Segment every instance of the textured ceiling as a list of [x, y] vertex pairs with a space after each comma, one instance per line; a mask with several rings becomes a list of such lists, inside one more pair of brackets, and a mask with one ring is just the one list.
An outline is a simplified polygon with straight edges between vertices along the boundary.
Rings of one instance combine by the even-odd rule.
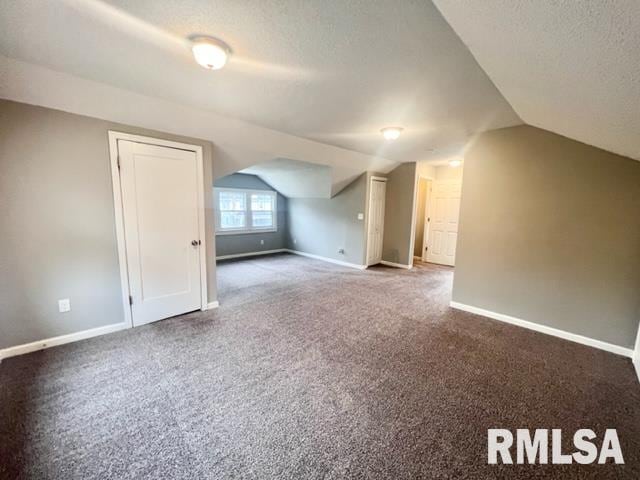
[[[108, 0], [26, 0], [0, 2], [0, 54], [147, 95], [206, 109], [295, 135], [396, 161], [428, 160], [456, 150], [478, 131], [522, 123], [432, 3], [428, 1], [226, 0]], [[195, 34], [211, 34], [225, 40], [235, 52], [227, 67], [217, 72], [206, 71], [194, 63], [185, 37]], [[406, 129], [399, 141], [385, 144], [378, 131], [381, 127], [398, 124]]]
[[277, 158], [242, 170], [241, 173], [246, 173], [256, 175], [283, 195], [289, 198], [329, 198], [331, 194], [331, 172], [329, 167], [321, 165], [281, 158]]
[[437, 6], [524, 122], [616, 153], [640, 160], [640, 0], [563, 1], [499, 0], [468, 1], [454, 0], [434, 0]]

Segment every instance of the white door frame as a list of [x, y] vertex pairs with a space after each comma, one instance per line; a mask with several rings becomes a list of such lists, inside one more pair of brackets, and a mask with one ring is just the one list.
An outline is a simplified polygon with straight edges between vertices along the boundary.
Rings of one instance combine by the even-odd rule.
[[365, 219], [367, 227], [366, 230], [366, 235], [365, 239], [366, 243], [365, 259], [364, 264], [369, 267], [368, 261], [369, 257], [370, 247], [369, 237], [371, 226], [370, 211], [372, 190], [371, 186], [373, 181], [381, 181], [386, 183], [389, 180], [385, 177], [371, 175], [367, 183], [367, 195], [366, 214]]
[[426, 193], [424, 209], [424, 217], [423, 240], [421, 254], [421, 261], [426, 263], [426, 254], [428, 243], [428, 238], [430, 223], [426, 220], [430, 218], [431, 198], [431, 193], [433, 185], [434, 179], [431, 177], [423, 175], [420, 175], [418, 182], [418, 186], [421, 179], [428, 182], [427, 187], [428, 189]]
[[[415, 239], [416, 227], [417, 227], [419, 188], [420, 179], [429, 180], [433, 182], [434, 180], [432, 177], [424, 175], [418, 173], [416, 168], [416, 174], [414, 180], [414, 193], [412, 207], [411, 233], [410, 244], [410, 253], [409, 268], [413, 268], [414, 258]], [[424, 231], [423, 233], [423, 257], [424, 259]]]
[[139, 143], [180, 149], [194, 152], [196, 156], [198, 214], [199, 234], [201, 242], [200, 256], [201, 310], [206, 310], [208, 305], [207, 278], [205, 215], [204, 172], [203, 151], [201, 146], [188, 144], [109, 130], [108, 135], [112, 178], [117, 244], [121, 285], [122, 303], [124, 311], [126, 324], [133, 328], [133, 317], [129, 299], [130, 293], [130, 288], [128, 276], [124, 223], [124, 216], [118, 160], [118, 140], [126, 140]]

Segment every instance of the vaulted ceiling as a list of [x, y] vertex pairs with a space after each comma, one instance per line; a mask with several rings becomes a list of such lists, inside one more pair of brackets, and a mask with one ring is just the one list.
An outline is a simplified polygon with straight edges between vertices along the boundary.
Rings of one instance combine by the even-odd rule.
[[[13, 72], [0, 71], [0, 95], [88, 115], [211, 140], [217, 148], [218, 173], [230, 173], [262, 162], [262, 175], [281, 176], [283, 166], [307, 162], [332, 168], [322, 191], [334, 194], [365, 170], [389, 170], [398, 162], [439, 160], [458, 154], [481, 131], [526, 123], [640, 160], [640, 1], [593, 2], [502, 0], [466, 1], [462, 0], [350, 1], [304, 0], [24, 0], [0, 2], [0, 55], [5, 57], [0, 66]], [[234, 52], [226, 68], [212, 73], [193, 62], [188, 37], [195, 34], [215, 35], [229, 44]], [[406, 127], [399, 141], [385, 143], [378, 130], [391, 124]], [[94, 92], [102, 91], [97, 82], [110, 86], [112, 98], [94, 102]], [[153, 106], [142, 113], [136, 105]], [[57, 87], [41, 89], [54, 81]]]
[[[319, 0], [25, 0], [0, 4], [0, 50], [4, 55], [111, 85], [213, 111], [279, 131], [398, 162], [430, 159], [459, 148], [478, 131], [522, 123], [433, 4], [428, 1], [377, 2], [366, 0], [335, 1]], [[225, 69], [211, 73], [194, 63], [186, 38], [194, 34], [207, 34], [219, 37], [230, 45], [234, 53]], [[380, 129], [391, 124], [406, 127], [401, 141], [389, 143], [381, 139]]]
[[463, 1], [459, 0], [433, 0], [436, 5], [504, 96], [524, 122], [606, 150], [640, 160], [640, 0], [595, 1], [503, 0]]

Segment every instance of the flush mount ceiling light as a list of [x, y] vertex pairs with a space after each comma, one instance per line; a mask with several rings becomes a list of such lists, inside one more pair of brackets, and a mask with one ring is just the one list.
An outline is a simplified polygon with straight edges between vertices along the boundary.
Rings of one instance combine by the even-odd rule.
[[452, 159], [454, 160], [450, 160], [448, 163], [450, 167], [458, 167], [461, 165], [462, 161], [458, 159]]
[[215, 70], [221, 69], [226, 63], [231, 52], [229, 48], [224, 42], [212, 37], [199, 36], [191, 39], [193, 40], [192, 51], [196, 62], [205, 68]]
[[386, 140], [394, 140], [398, 138], [403, 130], [403, 128], [401, 127], [386, 127], [381, 130], [381, 132], [383, 136]]

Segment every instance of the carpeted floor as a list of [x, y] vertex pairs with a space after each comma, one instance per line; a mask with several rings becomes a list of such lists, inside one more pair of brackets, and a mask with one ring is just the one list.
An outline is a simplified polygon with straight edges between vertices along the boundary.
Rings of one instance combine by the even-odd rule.
[[[449, 268], [423, 265], [408, 271], [377, 266], [364, 272], [285, 254], [219, 264], [220, 308], [6, 360], [0, 364], [0, 477], [13, 479], [204, 478], [371, 478], [379, 479], [440, 478], [640, 478], [640, 386], [628, 359], [448, 308], [453, 271]], [[576, 428], [593, 428], [601, 439], [605, 428], [617, 428], [627, 465], [487, 466], [487, 428], [528, 428], [562, 428], [568, 445]]]

